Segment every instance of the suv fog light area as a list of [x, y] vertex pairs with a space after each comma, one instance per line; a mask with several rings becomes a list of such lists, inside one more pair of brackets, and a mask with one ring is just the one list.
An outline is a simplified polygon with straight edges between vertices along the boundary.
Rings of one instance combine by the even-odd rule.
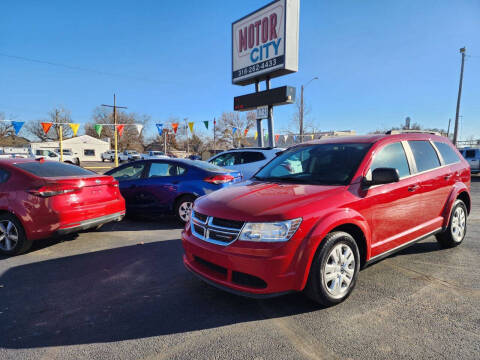
[[247, 241], [266, 242], [281, 242], [288, 241], [293, 236], [303, 220], [300, 218], [279, 222], [263, 223], [246, 223], [239, 237], [239, 240]]

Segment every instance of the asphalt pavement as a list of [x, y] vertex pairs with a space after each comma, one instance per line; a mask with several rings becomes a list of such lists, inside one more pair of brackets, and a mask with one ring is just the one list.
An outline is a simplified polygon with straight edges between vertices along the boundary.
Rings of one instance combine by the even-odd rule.
[[0, 359], [244, 359], [480, 359], [480, 275], [478, 269], [480, 254], [480, 176], [472, 182], [473, 209], [469, 219], [467, 236], [462, 246], [447, 250], [439, 249], [433, 236], [361, 271], [356, 289], [347, 301], [335, 307], [323, 308], [311, 302], [300, 293], [267, 300], [253, 300], [228, 294], [204, 284], [183, 268], [182, 249], [179, 238], [181, 229], [173, 219], [129, 220], [104, 226], [100, 231], [85, 232], [68, 237], [37, 242], [29, 253], [11, 258], [0, 257]]

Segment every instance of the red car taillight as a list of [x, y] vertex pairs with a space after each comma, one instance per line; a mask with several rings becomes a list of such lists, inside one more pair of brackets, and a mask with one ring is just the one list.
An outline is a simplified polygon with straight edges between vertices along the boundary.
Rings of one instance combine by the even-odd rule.
[[230, 182], [234, 180], [234, 177], [230, 175], [218, 175], [214, 176], [208, 177], [203, 180], [206, 182], [216, 184], [221, 184]]
[[108, 185], [111, 185], [109, 186], [117, 187], [118, 189], [119, 185], [119, 182], [118, 181], [114, 181]]
[[80, 188], [72, 185], [55, 184], [53, 185], [46, 185], [39, 188], [39, 189], [31, 190], [28, 192], [36, 196], [44, 197], [48, 197], [65, 194], [80, 191]]

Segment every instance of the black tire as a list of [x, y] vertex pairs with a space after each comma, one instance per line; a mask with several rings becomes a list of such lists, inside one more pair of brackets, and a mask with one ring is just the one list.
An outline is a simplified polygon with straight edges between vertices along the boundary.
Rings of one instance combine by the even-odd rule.
[[[0, 214], [0, 224], [2, 225], [0, 229], [0, 233], [3, 241], [0, 241], [0, 253], [2, 254], [11, 256], [20, 254], [25, 252], [29, 250], [32, 244], [32, 241], [28, 240], [25, 233], [23, 226], [17, 218], [11, 214], [7, 213], [2, 213], [4, 214]], [[11, 236], [16, 234], [17, 238], [16, 242], [13, 247], [12, 244], [13, 240], [8, 239], [11, 248], [7, 250], [7, 239], [3, 236], [5, 233], [3, 230], [7, 228], [10, 222], [14, 228], [11, 227], [9, 232]]]
[[190, 214], [188, 214], [188, 218], [184, 216], [185, 209], [186, 211], [185, 207], [188, 207], [187, 203], [190, 203], [190, 213], [193, 206], [193, 204], [196, 198], [192, 195], [183, 195], [176, 201], [174, 210], [176, 218], [183, 224], [187, 223], [190, 217]]
[[[448, 227], [443, 232], [436, 235], [436, 238], [439, 244], [443, 248], [450, 248], [455, 247], [461, 244], [465, 237], [467, 230], [467, 220], [468, 212], [465, 204], [461, 199], [457, 199], [453, 205], [449, 221]], [[463, 214], [463, 227], [459, 226], [457, 214]], [[462, 231], [461, 236], [458, 231], [461, 227]]]
[[[360, 256], [358, 246], [354, 238], [349, 233], [338, 231], [329, 234], [324, 238], [316, 252], [310, 271], [309, 278], [305, 290], [306, 295], [314, 301], [325, 306], [330, 306], [335, 305], [345, 300], [354, 289], [360, 266]], [[339, 261], [342, 265], [338, 265], [334, 260], [338, 249], [342, 252]], [[347, 256], [344, 260], [340, 260], [343, 255]], [[354, 263], [352, 264], [351, 256], [353, 256]], [[327, 273], [327, 266], [331, 271]], [[326, 277], [333, 277], [327, 281]]]
[[105, 160], [102, 156], [102, 162], [105, 162]]

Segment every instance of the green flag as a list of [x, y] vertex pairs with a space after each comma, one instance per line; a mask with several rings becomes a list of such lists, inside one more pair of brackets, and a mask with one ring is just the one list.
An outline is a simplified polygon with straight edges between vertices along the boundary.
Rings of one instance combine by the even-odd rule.
[[204, 121], [205, 126], [208, 131], [209, 125], [209, 121]]
[[100, 136], [102, 131], [103, 125], [99, 124], [95, 124], [94, 128], [96, 133], [97, 133], [100, 138]]

